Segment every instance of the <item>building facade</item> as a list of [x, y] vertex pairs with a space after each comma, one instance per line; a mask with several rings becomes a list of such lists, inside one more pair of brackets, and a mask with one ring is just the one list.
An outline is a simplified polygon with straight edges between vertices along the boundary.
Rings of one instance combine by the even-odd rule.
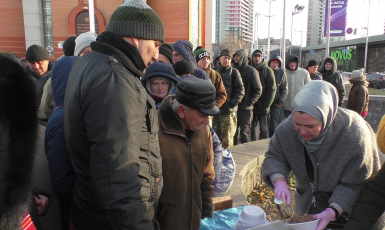
[[243, 44], [248, 43], [252, 43], [253, 39], [253, 21], [254, 1], [250, 0], [216, 0], [216, 10], [215, 14], [216, 19], [215, 38], [215, 44], [234, 43]]
[[[0, 15], [0, 19], [3, 25], [0, 29], [0, 52], [11, 52], [21, 58], [24, 57], [26, 50], [30, 45], [37, 44], [46, 48], [50, 55], [50, 59], [54, 62], [58, 58], [63, 55], [62, 44], [69, 36], [76, 36], [82, 33], [90, 30], [89, 23], [89, 0], [23, 0], [19, 1], [9, 0], [0, 0], [1, 9], [3, 13]], [[173, 43], [181, 39], [191, 41], [195, 46], [199, 45], [206, 46], [209, 50], [211, 47], [211, 30], [212, 0], [169, 0], [165, 1], [153, 0], [147, 0], [147, 4], [156, 11], [164, 24], [165, 32], [165, 42]], [[99, 34], [104, 31], [111, 15], [116, 8], [128, 0], [94, 0], [95, 33]], [[211, 19], [206, 21], [206, 17]]]
[[318, 45], [322, 40], [324, 32], [325, 10], [326, 1], [313, 0], [309, 0], [308, 15], [307, 41], [305, 45], [310, 46]]

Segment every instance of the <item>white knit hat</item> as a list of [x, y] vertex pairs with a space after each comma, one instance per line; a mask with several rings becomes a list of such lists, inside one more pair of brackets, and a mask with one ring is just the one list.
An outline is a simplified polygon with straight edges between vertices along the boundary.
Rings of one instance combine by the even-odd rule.
[[80, 53], [87, 47], [89, 47], [91, 42], [96, 41], [97, 36], [98, 35], [92, 32], [86, 32], [81, 34], [76, 38], [75, 43], [75, 47], [74, 56], [79, 56]]

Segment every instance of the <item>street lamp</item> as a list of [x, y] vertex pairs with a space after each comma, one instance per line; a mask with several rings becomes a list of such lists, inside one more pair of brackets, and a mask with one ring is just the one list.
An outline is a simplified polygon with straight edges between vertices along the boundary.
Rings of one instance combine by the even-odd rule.
[[303, 31], [296, 30], [294, 29], [296, 31], [301, 33], [301, 42], [300, 47], [299, 62], [301, 68], [302, 65], [301, 57], [302, 49], [302, 33]]
[[267, 60], [271, 59], [270, 58], [270, 19], [272, 16], [270, 14], [271, 5], [271, 1], [276, 1], [274, 0], [266, 0], [269, 1], [269, 13], [268, 18], [269, 16], [268, 29], [268, 45], [267, 56]]
[[253, 32], [254, 37], [253, 44], [254, 46], [251, 52], [252, 52], [256, 49], [258, 48], [258, 15], [259, 15], [256, 11], [255, 16], [255, 18], [254, 33]]
[[297, 4], [294, 8], [294, 9], [292, 13], [292, 17], [291, 30], [291, 39], [290, 44], [291, 42], [290, 47], [290, 55], [292, 52], [292, 45], [293, 41], [292, 43], [293, 26], [293, 17], [296, 13], [297, 14], [301, 13], [304, 8], [304, 6]]

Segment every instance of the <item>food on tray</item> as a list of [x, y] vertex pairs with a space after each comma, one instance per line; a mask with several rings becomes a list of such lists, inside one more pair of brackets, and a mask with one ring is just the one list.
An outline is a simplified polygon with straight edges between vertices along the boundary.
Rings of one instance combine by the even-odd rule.
[[302, 216], [292, 216], [287, 222], [288, 224], [301, 223], [307, 222], [315, 220], [313, 216], [314, 215], [308, 215], [306, 214]]

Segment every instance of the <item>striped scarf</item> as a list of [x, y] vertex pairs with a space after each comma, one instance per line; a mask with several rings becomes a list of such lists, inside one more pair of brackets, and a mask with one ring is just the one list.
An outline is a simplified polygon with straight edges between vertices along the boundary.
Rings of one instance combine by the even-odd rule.
[[31, 218], [29, 214], [27, 213], [24, 217], [22, 221], [22, 225], [21, 230], [36, 230], [36, 229]]

